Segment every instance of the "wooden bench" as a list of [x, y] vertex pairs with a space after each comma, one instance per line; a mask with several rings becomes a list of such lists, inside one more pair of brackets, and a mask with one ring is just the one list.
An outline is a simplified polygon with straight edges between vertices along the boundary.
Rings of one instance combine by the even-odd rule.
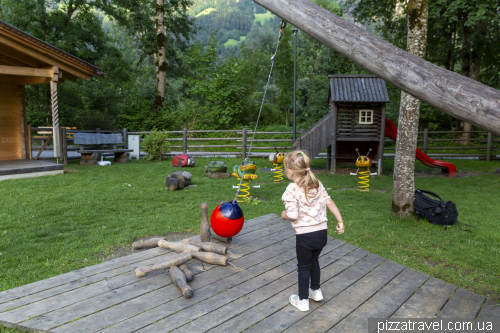
[[[125, 163], [129, 162], [130, 153], [134, 150], [124, 149], [117, 149], [117, 145], [123, 143], [122, 135], [121, 133], [115, 134], [105, 134], [83, 133], [74, 133], [74, 144], [80, 146], [80, 150], [77, 152], [81, 154], [81, 165], [97, 165], [97, 163], [100, 158], [101, 154], [112, 153], [114, 154], [114, 162], [119, 163]], [[85, 149], [85, 145], [89, 146], [102, 145], [106, 145], [106, 144], [114, 146], [112, 149]]]

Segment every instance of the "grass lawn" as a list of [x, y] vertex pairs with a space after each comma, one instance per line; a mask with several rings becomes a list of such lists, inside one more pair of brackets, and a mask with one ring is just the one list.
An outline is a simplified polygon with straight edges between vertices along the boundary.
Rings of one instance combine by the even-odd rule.
[[203, 15], [207, 15], [213, 11], [217, 10], [214, 8], [210, 8], [212, 7], [208, 8], [197, 14], [196, 17], [202, 16]]
[[225, 47], [231, 46], [235, 46], [240, 44], [242, 42], [246, 40], [246, 36], [240, 36], [240, 41], [238, 41], [234, 39], [228, 39], [228, 41], [224, 43]]
[[256, 14], [254, 16], [254, 23], [259, 22], [262, 24], [264, 24], [266, 20], [270, 20], [274, 18], [272, 17], [275, 17], [275, 15], [268, 11], [266, 13]]
[[[165, 177], [174, 170], [170, 159], [162, 162], [133, 161], [127, 164], [114, 164], [110, 166], [79, 166], [79, 160], [70, 162], [64, 175], [5, 181], [0, 182], [0, 291], [5, 290], [102, 262], [119, 248], [128, 248], [135, 239], [145, 236], [187, 232], [199, 233], [200, 202], [208, 202], [210, 212], [222, 201], [230, 201], [236, 192], [231, 185], [237, 185], [235, 178], [214, 180], [203, 177], [204, 166], [212, 159], [197, 158], [197, 167], [184, 169], [194, 174], [193, 182], [197, 187], [171, 192], [164, 190]], [[500, 168], [500, 162], [485, 162], [466, 160], [453, 160], [458, 170], [485, 173], [467, 178], [416, 177], [416, 187], [433, 191], [457, 204], [460, 222], [477, 226], [469, 232], [462, 232], [455, 226], [446, 231], [441, 227], [422, 221], [398, 219], [391, 215], [392, 177], [392, 160], [385, 160], [384, 175], [371, 178], [369, 188], [381, 190], [364, 193], [356, 191], [357, 177], [345, 175], [330, 175], [324, 170], [317, 174], [342, 213], [346, 227], [345, 235], [335, 236], [333, 223], [328, 226], [330, 235], [407, 266], [490, 298], [500, 301], [500, 228], [498, 224], [500, 188], [500, 177], [494, 174], [495, 169]], [[261, 189], [251, 189], [251, 195], [259, 198], [259, 204], [241, 204], [247, 219], [270, 213], [280, 214], [283, 209], [281, 196], [289, 181], [278, 184], [271, 183], [273, 174], [258, 172], [259, 178], [253, 185], [261, 184]], [[267, 159], [253, 159], [258, 167], [271, 167]], [[436, 169], [427, 168], [417, 161], [417, 171], [435, 172]], [[325, 168], [326, 160], [314, 160], [314, 168]], [[224, 159], [230, 170], [240, 159]]]

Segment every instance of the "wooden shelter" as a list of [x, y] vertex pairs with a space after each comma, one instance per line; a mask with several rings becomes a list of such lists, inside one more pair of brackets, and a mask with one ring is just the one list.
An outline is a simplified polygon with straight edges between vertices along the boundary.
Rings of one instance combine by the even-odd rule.
[[[25, 86], [33, 84], [50, 84], [52, 100], [52, 112], [54, 143], [54, 157], [61, 157], [57, 93], [57, 85], [67, 80], [74, 82], [79, 78], [89, 80], [93, 77], [103, 75], [100, 69], [14, 27], [0, 21], [0, 170], [1, 168], [0, 179], [4, 176], [29, 172], [36, 173], [35, 161], [28, 161], [32, 158], [29, 153], [29, 136], [26, 115]], [[31, 166], [27, 168], [20, 168], [19, 162], [13, 163], [7, 163], [13, 160], [25, 160]], [[39, 175], [47, 174], [46, 166], [43, 166]], [[11, 170], [5, 165], [15, 165], [16, 167]], [[62, 164], [59, 168], [62, 173]]]
[[330, 109], [333, 114], [332, 151], [331, 155], [334, 172], [337, 164], [355, 164], [358, 155], [354, 149], [358, 148], [361, 155], [366, 155], [371, 147], [372, 151], [369, 156], [377, 167], [380, 175], [382, 166], [385, 128], [385, 108], [389, 98], [384, 80], [374, 75], [329, 75], [330, 85], [329, 97]]
[[382, 160], [384, 143], [385, 121], [385, 107], [389, 99], [386, 87], [385, 81], [374, 75], [329, 75], [329, 106], [330, 112], [296, 140], [293, 148], [307, 150], [311, 157], [318, 156], [323, 150], [328, 149], [328, 168], [335, 170], [337, 164], [350, 164], [354, 165], [357, 157], [356, 147], [363, 156], [372, 148], [370, 156], [380, 175], [382, 168]]

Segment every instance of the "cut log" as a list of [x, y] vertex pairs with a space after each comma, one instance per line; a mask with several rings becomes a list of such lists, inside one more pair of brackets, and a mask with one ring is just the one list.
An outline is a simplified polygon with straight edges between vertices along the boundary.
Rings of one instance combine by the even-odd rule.
[[158, 247], [158, 243], [159, 241], [165, 239], [163, 238], [150, 238], [150, 239], [143, 241], [135, 242], [132, 244], [132, 248], [134, 249], [138, 249], [146, 247]]
[[224, 266], [227, 265], [227, 260], [228, 260], [226, 256], [208, 252], [198, 252], [187, 250], [186, 249], [186, 253], [190, 253], [194, 259], [195, 258], [196, 258], [200, 260], [209, 264], [222, 265]]
[[171, 249], [177, 252], [181, 253], [187, 250], [196, 251], [200, 251], [200, 248], [197, 247], [190, 244], [183, 243], [179, 242], [170, 242], [165, 240], [161, 240], [159, 241], [158, 242], [158, 246], [169, 249]]
[[182, 293], [182, 295], [186, 298], [192, 298], [193, 294], [193, 289], [187, 284], [187, 280], [186, 277], [179, 267], [174, 266], [169, 269], [169, 271], [170, 275], [174, 283], [181, 289]]
[[207, 203], [203, 202], [202, 204], [201, 202], [201, 217], [200, 236], [201, 242], [210, 242], [210, 227], [208, 219], [208, 207]]
[[183, 252], [185, 253], [180, 253], [170, 257], [166, 260], [156, 264], [148, 266], [144, 266], [136, 268], [135, 272], [137, 277], [141, 277], [152, 271], [169, 269], [169, 268], [183, 264], [192, 259], [191, 252]]
[[225, 255], [227, 252], [227, 247], [223, 245], [214, 243], [212, 242], [197, 242], [193, 240], [189, 239], [186, 239], [182, 241], [185, 243], [190, 244], [195, 246], [199, 248], [204, 251], [213, 252], [219, 254]]
[[380, 38], [343, 19], [307, 0], [255, 0], [256, 3], [265, 8], [317, 40], [407, 93], [456, 118], [469, 122], [496, 135], [500, 135], [500, 91], [458, 74], [435, 65], [396, 47]]
[[191, 271], [187, 266], [187, 264], [183, 264], [178, 266], [180, 270], [184, 273], [185, 276], [187, 281], [190, 282], [194, 279], [194, 275]]

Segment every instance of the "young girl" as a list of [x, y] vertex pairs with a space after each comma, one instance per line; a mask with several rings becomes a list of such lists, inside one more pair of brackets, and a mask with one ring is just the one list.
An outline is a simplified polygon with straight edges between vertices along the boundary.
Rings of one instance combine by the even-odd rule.
[[299, 293], [290, 296], [289, 302], [301, 311], [309, 311], [309, 297], [315, 301], [321, 301], [323, 297], [320, 287], [320, 269], [318, 258], [327, 241], [327, 225], [326, 206], [338, 221], [336, 228], [338, 234], [344, 233], [344, 225], [340, 212], [327, 193], [324, 187], [310, 169], [311, 160], [305, 152], [296, 150], [287, 154], [284, 160], [285, 171], [287, 178], [294, 182], [288, 185], [282, 197], [286, 210], [282, 212], [281, 217], [290, 221], [296, 232], [296, 250], [298, 265], [298, 277]]

